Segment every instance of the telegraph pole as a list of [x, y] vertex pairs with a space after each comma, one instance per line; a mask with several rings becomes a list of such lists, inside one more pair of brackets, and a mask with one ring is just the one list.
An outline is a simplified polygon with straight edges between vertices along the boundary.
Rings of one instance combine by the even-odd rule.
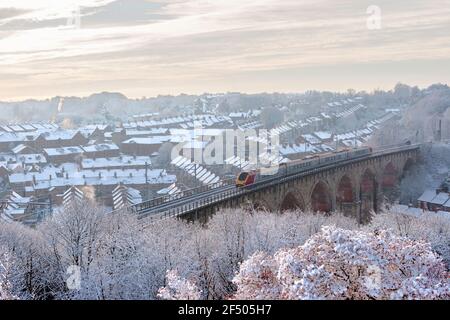
[[194, 159], [194, 178], [196, 179], [194, 179], [196, 187], [198, 186], [197, 175], [197, 162], [196, 164]]
[[145, 165], [145, 181], [147, 193], [147, 200], [149, 200], [149, 195], [150, 197], [149, 193], [148, 180], [148, 163], [146, 160]]

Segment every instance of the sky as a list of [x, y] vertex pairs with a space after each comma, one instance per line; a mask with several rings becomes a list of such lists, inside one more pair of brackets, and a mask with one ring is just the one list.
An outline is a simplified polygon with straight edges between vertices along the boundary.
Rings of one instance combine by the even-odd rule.
[[425, 87], [433, 83], [450, 83], [450, 0], [309, 0], [79, 0], [0, 0], [0, 100], [11, 101], [31, 98], [42, 99], [55, 96], [83, 96], [102, 91], [120, 92], [134, 98], [155, 96], [161, 94], [233, 92], [303, 92], [311, 89], [332, 91], [389, 89], [399, 82]]

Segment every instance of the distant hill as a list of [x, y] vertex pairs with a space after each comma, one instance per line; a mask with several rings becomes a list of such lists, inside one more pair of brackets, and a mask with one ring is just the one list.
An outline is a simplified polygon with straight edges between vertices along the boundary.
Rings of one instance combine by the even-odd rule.
[[427, 92], [425, 97], [420, 100], [407, 110], [402, 120], [402, 125], [406, 128], [413, 132], [419, 130], [419, 133], [426, 141], [438, 139], [437, 134], [439, 126], [439, 122], [441, 122], [442, 135], [442, 139], [450, 139], [450, 88], [446, 87], [441, 87]]
[[420, 96], [407, 107], [403, 109], [402, 118], [398, 123], [392, 123], [381, 130], [376, 135], [372, 140], [374, 145], [383, 145], [400, 143], [406, 139], [410, 139], [414, 142], [422, 142], [435, 141], [439, 139], [439, 125], [441, 129], [440, 139], [446, 140], [450, 139], [450, 88], [445, 85], [433, 85], [421, 92]]
[[93, 121], [106, 121], [105, 114], [108, 114], [112, 118], [126, 120], [132, 115], [140, 113], [163, 112], [169, 112], [173, 109], [176, 110], [177, 105], [193, 105], [196, 98], [195, 96], [181, 95], [175, 97], [171, 96], [160, 96], [153, 98], [131, 99], [120, 93], [110, 92], [94, 93], [87, 97], [56, 97], [44, 100], [29, 100], [18, 102], [0, 102], [0, 123], [39, 121], [49, 121], [60, 120], [64, 118], [69, 118], [75, 121], [75, 123], [86, 120]]

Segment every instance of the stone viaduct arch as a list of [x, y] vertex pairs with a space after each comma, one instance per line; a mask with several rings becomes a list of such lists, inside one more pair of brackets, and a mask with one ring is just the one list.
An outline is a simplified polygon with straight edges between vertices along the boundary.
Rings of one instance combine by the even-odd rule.
[[378, 187], [378, 183], [375, 172], [369, 168], [364, 170], [362, 175], [360, 179], [360, 191], [359, 198], [360, 210], [359, 215], [361, 222], [369, 221], [371, 212], [377, 212], [380, 199], [379, 200]]
[[283, 198], [281, 202], [280, 208], [279, 211], [282, 212], [294, 210], [298, 210], [303, 211], [305, 210], [305, 203], [303, 198], [299, 191], [300, 190], [289, 190]]
[[416, 160], [412, 158], [408, 158], [403, 164], [401, 167], [402, 169], [401, 174], [401, 178], [405, 177], [405, 176], [409, 170], [411, 170], [414, 165], [416, 164]]
[[312, 189], [310, 198], [311, 204], [311, 208], [313, 212], [317, 212], [328, 213], [333, 211], [332, 191], [328, 183], [322, 180], [319, 180]]
[[351, 177], [349, 174], [345, 174], [338, 179], [336, 189], [336, 210], [349, 215], [352, 211], [353, 205], [355, 201], [355, 187]]
[[396, 199], [399, 195], [398, 189], [399, 185], [399, 178], [400, 178], [398, 170], [392, 162], [389, 162], [384, 168], [381, 183], [382, 192], [387, 200], [392, 201]]

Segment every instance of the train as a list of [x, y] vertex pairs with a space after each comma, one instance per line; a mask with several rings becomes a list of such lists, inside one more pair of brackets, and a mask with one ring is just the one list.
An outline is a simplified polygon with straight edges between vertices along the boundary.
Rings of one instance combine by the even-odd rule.
[[273, 169], [275, 173], [268, 173], [269, 168], [263, 168], [255, 170], [243, 171], [238, 174], [236, 178], [236, 188], [243, 188], [248, 187], [263, 179], [269, 177], [275, 177], [286, 176], [290, 174], [325, 165], [329, 163], [359, 158], [372, 154], [373, 150], [371, 147], [364, 147], [355, 150], [349, 149], [344, 149], [337, 151], [311, 155], [309, 155], [301, 159], [283, 163]]

